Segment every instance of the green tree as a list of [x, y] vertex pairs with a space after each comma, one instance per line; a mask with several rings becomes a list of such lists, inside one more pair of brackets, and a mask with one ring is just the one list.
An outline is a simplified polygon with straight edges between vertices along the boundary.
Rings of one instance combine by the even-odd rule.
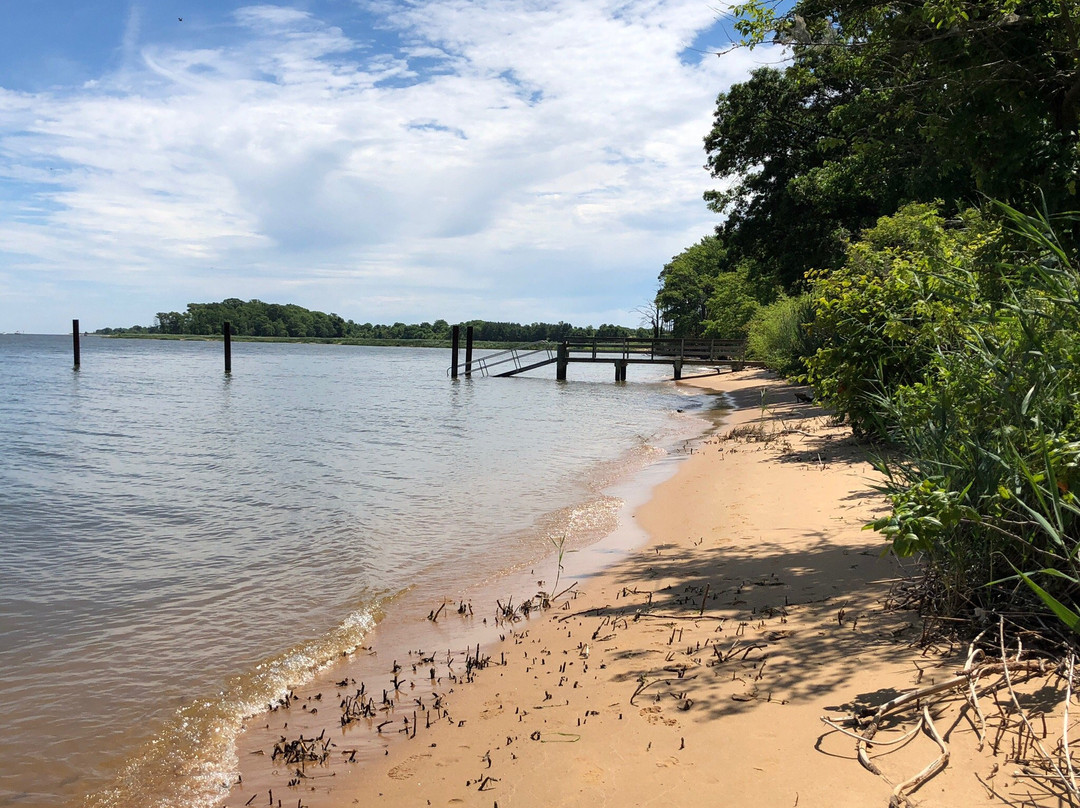
[[155, 317], [155, 328], [159, 333], [172, 334], [180, 334], [187, 333], [187, 325], [185, 315], [179, 312], [158, 312]]
[[719, 230], [735, 260], [753, 259], [756, 274], [773, 278], [791, 290], [808, 269], [834, 268], [844, 260], [846, 238], [908, 203], [940, 199], [947, 217], [989, 195], [1016, 203], [1030, 201], [1042, 187], [1050, 213], [1075, 206], [1080, 163], [1080, 49], [1078, 35], [1080, 0], [953, 0], [881, 2], [866, 0], [800, 0], [779, 14], [768, 0], [754, 0], [737, 7], [738, 27], [749, 46], [773, 38], [790, 46], [792, 62], [783, 69], [763, 68], [718, 97], [714, 126], [705, 141], [710, 171], [728, 187], [705, 195], [711, 207], [726, 217]]
[[715, 280], [713, 292], [707, 304], [707, 318], [704, 331], [704, 336], [721, 339], [743, 339], [747, 336], [748, 324], [762, 303], [755, 294], [756, 286], [749, 276], [749, 267], [745, 264], [734, 271], [723, 273]]
[[715, 236], [711, 236], [686, 249], [665, 265], [660, 275], [660, 288], [656, 296], [656, 305], [661, 311], [663, 321], [670, 324], [673, 336], [699, 336], [703, 333], [708, 303], [714, 291], [718, 276], [729, 269], [728, 254], [723, 242]]

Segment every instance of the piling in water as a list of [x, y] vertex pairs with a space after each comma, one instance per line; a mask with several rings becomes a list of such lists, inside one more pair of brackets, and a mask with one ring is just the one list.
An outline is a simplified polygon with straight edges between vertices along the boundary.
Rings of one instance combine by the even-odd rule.
[[473, 350], [474, 332], [474, 326], [467, 326], [466, 331], [465, 373], [465, 377], [471, 377]]
[[227, 320], [223, 325], [224, 353], [224, 369], [226, 374], [231, 374], [232, 367], [231, 352], [231, 324]]
[[456, 379], [458, 375], [459, 345], [460, 345], [460, 326], [455, 324], [452, 328], [452, 355], [451, 378]]

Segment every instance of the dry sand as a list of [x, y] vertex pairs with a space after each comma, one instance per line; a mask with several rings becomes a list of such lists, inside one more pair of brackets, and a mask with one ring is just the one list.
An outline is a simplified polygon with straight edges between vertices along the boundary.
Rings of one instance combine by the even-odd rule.
[[[876, 706], [906, 689], [947, 677], [963, 664], [963, 648], [918, 648], [922, 624], [915, 612], [886, 609], [890, 589], [903, 572], [864, 524], [885, 510], [883, 498], [869, 489], [875, 473], [858, 446], [818, 408], [796, 401], [791, 388], [758, 370], [686, 380], [686, 384], [727, 392], [738, 406], [715, 435], [705, 438], [634, 517], [651, 538], [598, 575], [579, 579], [565, 572], [558, 587], [577, 583], [552, 609], [497, 622], [494, 604], [447, 605], [436, 624], [423, 618], [432, 604], [417, 598], [413, 625], [374, 637], [370, 648], [298, 692], [291, 705], [252, 720], [240, 747], [242, 782], [228, 795], [227, 806], [537, 806], [887, 806], [893, 783], [914, 775], [936, 757], [939, 749], [924, 732], [897, 746], [876, 746], [871, 752], [884, 777], [865, 771], [855, 759], [855, 741], [821, 723], [822, 715], [842, 720], [857, 703]], [[992, 796], [975, 775], [1018, 802], [1031, 787], [1007, 775], [1006, 749], [977, 751], [972, 715], [955, 706], [936, 717], [953, 755], [947, 768], [913, 794], [917, 803], [929, 806], [1008, 804]], [[320, 734], [326, 761], [288, 764], [272, 754], [275, 742]], [[341, 727], [341, 702], [362, 686], [373, 715]], [[1055, 689], [1049, 679], [1031, 686], [1036, 693]], [[525, 573], [518, 587], [538, 583]]]

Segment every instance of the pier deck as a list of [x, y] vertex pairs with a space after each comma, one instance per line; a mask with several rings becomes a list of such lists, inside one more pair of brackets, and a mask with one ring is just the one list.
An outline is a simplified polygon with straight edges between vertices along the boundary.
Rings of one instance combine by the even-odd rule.
[[745, 360], [745, 342], [737, 340], [664, 338], [656, 339], [628, 338], [624, 339], [570, 339], [557, 342], [535, 343], [475, 358], [468, 354], [465, 363], [458, 363], [456, 353], [448, 374], [454, 377], [476, 373], [485, 376], [510, 377], [551, 364], [556, 364], [556, 379], [565, 381], [568, 365], [578, 363], [611, 363], [615, 367], [615, 381], [626, 381], [627, 366], [633, 364], [672, 365], [674, 379], [680, 379], [685, 365], [740, 369], [744, 367], [763, 367], [763, 363]]

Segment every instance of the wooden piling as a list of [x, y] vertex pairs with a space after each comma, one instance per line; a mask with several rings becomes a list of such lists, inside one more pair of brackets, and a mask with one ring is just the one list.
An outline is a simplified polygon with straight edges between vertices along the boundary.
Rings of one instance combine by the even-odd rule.
[[79, 319], [73, 319], [72, 322], [73, 349], [74, 369], [79, 370], [81, 361], [80, 356], [80, 344]]
[[232, 367], [231, 350], [231, 323], [226, 320], [223, 324], [224, 358], [224, 369], [226, 374], [231, 374]]
[[451, 378], [455, 380], [458, 376], [458, 366], [460, 338], [460, 326], [455, 324], [452, 328], [452, 357]]
[[565, 381], [567, 374], [568, 358], [569, 352], [567, 343], [564, 341], [559, 344], [557, 351], [556, 377], [558, 381]]
[[681, 380], [682, 376], [682, 370], [683, 362], [680, 358], [680, 360], [676, 360], [673, 364], [674, 370], [673, 372], [674, 380]]
[[474, 327], [470, 325], [466, 329], [465, 371], [465, 377], [471, 377], [473, 351], [474, 333]]

